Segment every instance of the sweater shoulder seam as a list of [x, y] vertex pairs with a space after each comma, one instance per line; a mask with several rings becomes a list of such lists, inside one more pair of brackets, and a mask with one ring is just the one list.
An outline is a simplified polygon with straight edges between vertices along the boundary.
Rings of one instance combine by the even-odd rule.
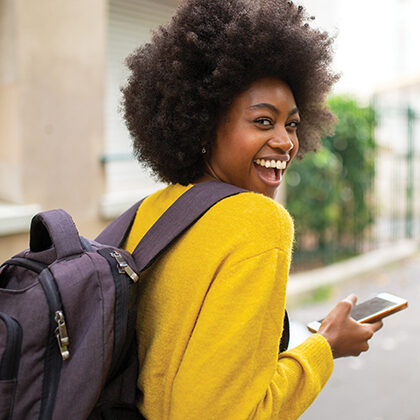
[[254, 258], [256, 258], [276, 250], [277, 251], [287, 258], [288, 254], [288, 252], [279, 247], [273, 247], [255, 254], [244, 258], [240, 260], [235, 262], [232, 266], [233, 267], [237, 265], [245, 262]]

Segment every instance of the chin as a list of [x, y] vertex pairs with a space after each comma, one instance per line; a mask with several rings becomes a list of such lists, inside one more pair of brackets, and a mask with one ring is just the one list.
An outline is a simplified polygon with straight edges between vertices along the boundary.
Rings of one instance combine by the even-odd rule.
[[267, 190], [267, 189], [260, 190], [258, 191], [254, 190], [254, 191], [264, 195], [265, 196], [274, 200], [277, 195], [278, 188], [277, 188], [273, 190], [271, 189]]

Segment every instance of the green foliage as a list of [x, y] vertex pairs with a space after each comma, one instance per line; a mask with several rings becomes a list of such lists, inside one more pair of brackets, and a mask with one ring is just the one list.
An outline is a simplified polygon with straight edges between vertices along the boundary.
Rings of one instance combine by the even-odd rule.
[[373, 221], [373, 208], [371, 194], [375, 171], [375, 143], [373, 137], [373, 128], [375, 124], [375, 115], [372, 107], [362, 107], [354, 99], [337, 96], [330, 100], [330, 105], [338, 120], [334, 136], [323, 139], [323, 146], [318, 152], [307, 155], [303, 161], [295, 162], [286, 174], [287, 196], [287, 208], [295, 220], [297, 251], [305, 249], [305, 239], [312, 238], [311, 243], [315, 243], [319, 249], [350, 249], [355, 249], [360, 242], [366, 229]]
[[324, 302], [332, 298], [333, 295], [335, 290], [333, 286], [331, 285], [327, 285], [323, 286], [320, 286], [314, 289], [307, 293], [306, 293], [305, 297], [303, 301], [303, 304], [310, 305], [319, 303]]

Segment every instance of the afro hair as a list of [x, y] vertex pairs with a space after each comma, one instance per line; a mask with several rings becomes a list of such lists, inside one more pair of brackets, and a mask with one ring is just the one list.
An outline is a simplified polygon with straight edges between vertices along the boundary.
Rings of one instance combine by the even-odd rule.
[[166, 25], [158, 28], [151, 41], [133, 52], [126, 60], [131, 73], [126, 86], [122, 89], [124, 117], [133, 141], [134, 152], [139, 161], [149, 166], [158, 179], [170, 183], [190, 184], [194, 182], [204, 174], [205, 166], [202, 150], [204, 145], [210, 151], [222, 113], [228, 109], [234, 97], [245, 90], [255, 81], [264, 77], [275, 77], [287, 83], [294, 94], [301, 118], [298, 133], [300, 146], [299, 157], [318, 148], [323, 135], [331, 133], [335, 119], [326, 102], [326, 97], [338, 77], [330, 68], [332, 57], [332, 37], [310, 25], [311, 20], [302, 7], [286, 0], [186, 0], [178, 8], [171, 21]]

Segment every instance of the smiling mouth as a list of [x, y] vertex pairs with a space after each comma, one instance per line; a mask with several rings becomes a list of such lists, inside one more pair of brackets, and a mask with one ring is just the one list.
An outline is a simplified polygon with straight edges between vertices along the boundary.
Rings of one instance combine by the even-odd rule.
[[258, 175], [263, 182], [268, 185], [273, 187], [277, 187], [281, 182], [282, 178], [282, 174], [285, 169], [287, 164], [285, 161], [275, 160], [270, 160], [258, 159], [254, 161], [254, 166]]

